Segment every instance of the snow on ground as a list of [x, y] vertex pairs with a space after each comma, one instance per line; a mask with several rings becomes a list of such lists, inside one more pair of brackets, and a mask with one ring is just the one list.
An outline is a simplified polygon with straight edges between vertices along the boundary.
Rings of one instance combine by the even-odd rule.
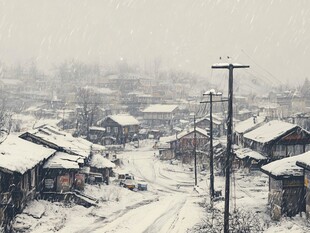
[[[31, 202], [21, 215], [19, 214], [14, 225], [15, 229], [26, 232], [118, 232], [184, 232], [200, 221], [203, 216], [201, 209], [197, 203], [203, 198], [193, 190], [193, 174], [189, 171], [188, 166], [183, 166], [173, 165], [168, 162], [161, 162], [154, 155], [155, 151], [152, 148], [153, 143], [149, 143], [141, 142], [142, 147], [137, 149], [129, 145], [126, 147], [124, 152], [120, 156], [124, 162], [124, 168], [135, 176], [136, 180], [145, 180], [148, 184], [148, 191], [133, 191], [120, 187], [117, 180], [112, 180], [111, 185], [107, 185], [95, 186], [87, 185], [85, 189], [85, 193], [94, 197], [99, 200], [98, 206], [87, 208], [76, 205], [65, 205], [61, 203], [53, 203], [42, 200]], [[38, 208], [40, 213], [36, 213]]]
[[[166, 232], [179, 233], [188, 232], [199, 232], [195, 226], [210, 218], [210, 214], [202, 206], [209, 203], [209, 174], [198, 173], [199, 187], [194, 189], [194, 175], [189, 166], [169, 161], [160, 161], [151, 141], [141, 141], [139, 149], [127, 144], [124, 151], [117, 156], [123, 160], [123, 167], [115, 170], [119, 172], [132, 173], [137, 181], [142, 180], [148, 183], [148, 191], [133, 191], [120, 187], [117, 179], [112, 180], [111, 185], [86, 185], [85, 193], [99, 199], [98, 206], [87, 208], [73, 204], [67, 205], [58, 202], [53, 203], [42, 200], [31, 202], [22, 213], [16, 218], [15, 227], [24, 232], [74, 232], [78, 233], [97, 232], [129, 233], [150, 232]], [[268, 233], [275, 232], [309, 232], [305, 216], [297, 216], [293, 218], [283, 218], [278, 222], [271, 221], [269, 216], [267, 203], [268, 193], [268, 177], [260, 172], [250, 174], [243, 170], [233, 173], [231, 180], [231, 193], [230, 210], [233, 211], [235, 207], [249, 213], [259, 219]], [[225, 178], [220, 176], [215, 176], [215, 184], [216, 190], [221, 190], [224, 196]], [[224, 208], [224, 200], [217, 200], [213, 206], [221, 212]]]

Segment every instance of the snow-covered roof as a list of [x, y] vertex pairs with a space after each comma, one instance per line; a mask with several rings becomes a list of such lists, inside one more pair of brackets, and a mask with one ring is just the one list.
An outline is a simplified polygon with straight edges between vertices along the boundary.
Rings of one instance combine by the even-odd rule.
[[140, 124], [138, 120], [132, 116], [127, 114], [120, 114], [116, 115], [111, 115], [107, 117], [109, 118], [116, 122], [120, 125], [124, 126], [133, 125], [138, 125]]
[[102, 168], [114, 168], [115, 166], [115, 164], [111, 162], [111, 161], [99, 154], [94, 154], [91, 159], [89, 163], [89, 164], [91, 167]]
[[[74, 137], [70, 134], [60, 130], [58, 128], [48, 125], [44, 125], [32, 130], [27, 132], [28, 136], [33, 136], [46, 142], [49, 143], [53, 144], [60, 148], [64, 149], [66, 152], [70, 153], [70, 152], [84, 157], [88, 157], [91, 151], [91, 149], [92, 143], [84, 139], [80, 138], [76, 138]], [[24, 134], [20, 136], [22, 137], [26, 134]]]
[[61, 152], [55, 152], [57, 153], [44, 164], [43, 168], [52, 169], [78, 169], [81, 167], [78, 165], [84, 163], [84, 158], [80, 156], [76, 155], [72, 155], [67, 153]]
[[177, 138], [176, 137], [175, 135], [170, 135], [172, 136], [161, 137], [159, 138], [159, 142], [157, 144], [157, 148], [160, 149], [169, 149], [170, 147], [170, 146], [169, 142], [173, 141]]
[[147, 113], [155, 113], [153, 112], [160, 113], [167, 113], [172, 112], [179, 107], [176, 105], [168, 105], [158, 104], [154, 104], [156, 105], [151, 105], [144, 109], [142, 112]]
[[285, 133], [294, 128], [298, 126], [297, 125], [281, 121], [275, 120], [273, 120], [261, 126], [260, 127], [249, 132], [244, 135], [244, 138], [250, 139], [257, 142], [264, 143], [269, 142], [281, 136]]
[[[180, 133], [176, 135], [172, 135], [170, 140], [166, 142], [170, 142], [175, 141], [185, 136], [194, 132], [194, 128], [190, 128], [192, 129], [185, 130]], [[203, 135], [204, 136], [209, 137], [207, 131], [198, 127], [196, 127], [196, 132], [197, 132]], [[197, 136], [198, 138], [198, 135]]]
[[[217, 125], [221, 125], [222, 124], [221, 120], [220, 120], [217, 118], [212, 117], [212, 120], [213, 124]], [[208, 116], [201, 118], [196, 121], [196, 123], [199, 123], [205, 120], [206, 120], [210, 121], [210, 117]]]
[[310, 151], [307, 152], [303, 154], [305, 156], [302, 156], [298, 157], [296, 163], [297, 161], [298, 166], [303, 166], [301, 167], [309, 169], [310, 167]]
[[88, 128], [90, 129], [88, 130], [92, 130], [105, 132], [107, 130], [103, 127], [92, 126]]
[[256, 159], [255, 160], [257, 161], [262, 160], [266, 160], [267, 158], [258, 152], [254, 151], [249, 148], [242, 148], [238, 149], [234, 151], [237, 158], [242, 159], [249, 157], [248, 158]]
[[290, 157], [275, 161], [263, 166], [261, 169], [264, 172], [269, 175], [272, 175], [277, 177], [286, 176], [303, 176], [303, 168], [299, 166], [296, 165], [296, 162], [305, 162], [310, 164], [310, 151], [308, 151], [308, 152], [298, 155]]
[[55, 153], [55, 150], [51, 149], [29, 142], [18, 137], [13, 135], [9, 135], [0, 145], [0, 169], [2, 168], [9, 171], [13, 172], [17, 172], [23, 174], [28, 170], [32, 168], [40, 162], [48, 158]]
[[235, 129], [236, 132], [239, 133], [245, 133], [251, 131], [253, 129], [258, 127], [265, 121], [266, 117], [264, 116], [257, 116], [254, 121], [253, 117], [251, 117], [247, 119], [236, 124]]
[[91, 149], [93, 151], [105, 151], [108, 149], [104, 146], [99, 144], [92, 144]]

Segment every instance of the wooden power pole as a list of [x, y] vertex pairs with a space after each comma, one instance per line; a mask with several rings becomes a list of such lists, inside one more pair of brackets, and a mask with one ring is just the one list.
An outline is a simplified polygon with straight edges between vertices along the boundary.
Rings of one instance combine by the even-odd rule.
[[210, 144], [209, 153], [210, 159], [209, 163], [210, 171], [210, 202], [213, 203], [214, 195], [215, 191], [214, 186], [214, 171], [213, 152], [213, 118], [212, 114], [213, 110], [213, 103], [218, 102], [223, 102], [228, 100], [213, 100], [213, 96], [222, 96], [222, 93], [216, 91], [212, 89], [213, 90], [208, 91], [203, 94], [205, 96], [209, 96], [209, 101], [203, 101], [200, 103], [210, 103], [210, 117], [209, 115], [210, 121], [210, 127], [209, 125], [210, 131]]
[[197, 186], [197, 151], [196, 153], [197, 147], [196, 149], [197, 145], [196, 147], [197, 142], [196, 127], [196, 117], [194, 114], [194, 165], [195, 181], [195, 186]]
[[230, 181], [230, 172], [231, 168], [232, 150], [232, 139], [233, 135], [232, 131], [233, 117], [233, 70], [237, 68], [249, 68], [249, 66], [247, 65], [235, 64], [224, 64], [220, 63], [222, 64], [216, 64], [212, 65], [211, 69], [228, 69], [229, 71], [229, 76], [228, 97], [228, 108], [227, 129], [227, 148], [225, 174], [225, 200], [224, 221], [224, 233], [229, 233], [229, 203]]

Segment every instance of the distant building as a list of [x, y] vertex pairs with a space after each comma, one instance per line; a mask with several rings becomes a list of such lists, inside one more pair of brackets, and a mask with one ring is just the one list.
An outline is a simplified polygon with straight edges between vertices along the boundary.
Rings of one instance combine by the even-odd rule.
[[[168, 138], [169, 139], [165, 142], [171, 145], [169, 147], [173, 155], [172, 157], [175, 157], [180, 159], [184, 162], [188, 162], [192, 160], [194, 157], [194, 149], [196, 148], [196, 153], [205, 155], [205, 151], [207, 150], [206, 146], [209, 140], [209, 137], [207, 131], [197, 127], [196, 126], [196, 130], [192, 129], [185, 130], [179, 133]], [[195, 141], [195, 133], [196, 135], [196, 142]], [[195, 148], [195, 142], [196, 146]]]
[[166, 126], [173, 126], [173, 124], [179, 121], [178, 116], [178, 109], [179, 109], [177, 105], [173, 105], [155, 104], [156, 105], [151, 105], [146, 108], [142, 111], [143, 115], [143, 119], [145, 123], [151, 126], [157, 126], [161, 125]]
[[101, 127], [105, 128], [105, 131], [104, 136], [102, 139], [102, 144], [106, 145], [111, 144], [123, 144], [129, 141], [131, 141], [134, 135], [138, 135], [139, 131], [139, 127], [140, 123], [137, 119], [130, 115], [124, 114], [119, 114], [117, 115], [111, 115], [106, 117], [100, 124]]
[[[225, 129], [225, 123], [223, 118], [215, 114], [214, 113], [212, 117], [213, 129], [213, 136], [219, 137], [224, 135], [226, 130]], [[196, 123], [197, 127], [204, 129], [208, 129], [209, 131], [210, 125], [210, 118], [211, 117], [207, 116], [199, 119], [197, 119]]]

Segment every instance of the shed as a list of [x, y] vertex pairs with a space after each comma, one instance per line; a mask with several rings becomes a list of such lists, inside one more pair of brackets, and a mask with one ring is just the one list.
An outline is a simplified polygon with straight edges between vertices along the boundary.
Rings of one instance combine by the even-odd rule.
[[260, 170], [269, 176], [269, 195], [268, 200], [271, 207], [271, 216], [275, 219], [279, 219], [281, 215], [293, 216], [300, 212], [305, 210], [304, 193], [304, 173], [302, 168], [296, 165], [296, 162], [304, 158], [310, 158], [310, 152], [286, 158], [272, 162], [262, 167]]
[[310, 151], [309, 151], [304, 154], [304, 155], [297, 158], [296, 164], [298, 167], [303, 169], [304, 173], [304, 180], [305, 198], [305, 206], [307, 218], [310, 218]]
[[238, 168], [242, 167], [241, 166], [246, 168], [250, 170], [248, 171], [258, 170], [262, 165], [266, 163], [268, 159], [265, 156], [258, 152], [254, 151], [249, 148], [239, 148], [234, 151], [234, 153], [238, 162]]

